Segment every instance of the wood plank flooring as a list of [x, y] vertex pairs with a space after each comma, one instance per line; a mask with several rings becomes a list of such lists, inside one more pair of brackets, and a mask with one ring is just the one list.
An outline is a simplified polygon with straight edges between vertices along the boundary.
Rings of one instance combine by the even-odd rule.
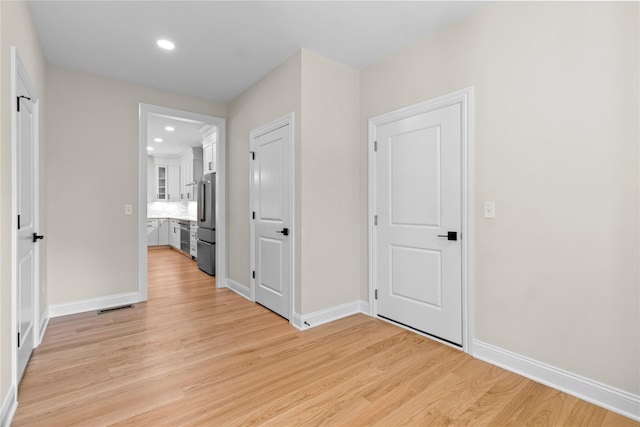
[[415, 425], [504, 425], [639, 426], [634, 421], [475, 359], [461, 352], [369, 316], [356, 315], [300, 333], [282, 318], [226, 289], [215, 289], [215, 280], [198, 270], [194, 262], [170, 249], [149, 250], [149, 301], [131, 308], [100, 315], [93, 312], [52, 319], [41, 346], [35, 351], [19, 390], [19, 406], [13, 426], [171, 426], [194, 425], [214, 426]]

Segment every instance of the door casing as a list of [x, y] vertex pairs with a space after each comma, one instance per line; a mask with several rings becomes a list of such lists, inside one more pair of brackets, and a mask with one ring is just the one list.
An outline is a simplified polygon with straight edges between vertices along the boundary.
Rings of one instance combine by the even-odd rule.
[[[12, 327], [11, 340], [12, 352], [11, 371], [12, 375], [11, 384], [17, 392], [19, 379], [17, 375], [18, 351], [17, 334], [14, 332], [18, 330], [17, 269], [17, 259], [18, 255], [17, 244], [17, 220], [18, 172], [17, 107], [17, 85], [18, 77], [22, 80], [28, 90], [33, 106], [34, 127], [33, 131], [34, 145], [33, 158], [34, 178], [34, 204], [33, 208], [34, 222], [34, 228], [39, 231], [40, 225], [40, 184], [39, 161], [40, 142], [39, 135], [40, 111], [39, 97], [26, 69], [22, 62], [15, 46], [11, 46], [11, 162], [12, 186], [11, 195], [11, 290], [11, 321]], [[33, 349], [37, 348], [42, 339], [42, 331], [40, 323], [40, 244], [35, 244], [34, 249], [34, 261], [35, 267], [33, 284]]]
[[148, 300], [147, 265], [147, 234], [146, 230], [147, 210], [147, 121], [149, 113], [154, 113], [169, 116], [177, 117], [187, 120], [193, 120], [217, 127], [219, 133], [218, 137], [216, 158], [217, 164], [216, 196], [217, 223], [216, 244], [216, 287], [221, 288], [227, 287], [227, 239], [226, 214], [226, 120], [222, 118], [148, 104], [139, 103], [139, 197], [138, 201], [139, 211], [138, 225], [139, 233], [138, 241], [139, 249], [139, 282], [137, 300], [140, 302]]
[[[295, 243], [296, 239], [295, 218], [295, 184], [294, 180], [295, 174], [294, 151], [295, 147], [294, 138], [295, 133], [294, 128], [294, 114], [293, 112], [260, 127], [250, 132], [250, 147], [253, 143], [253, 140], [259, 136], [285, 126], [289, 125], [290, 157], [290, 185], [289, 189], [290, 193], [290, 217], [291, 221], [290, 230], [290, 260], [289, 258], [291, 283], [290, 296], [290, 314], [289, 323], [293, 324], [295, 309], [294, 303], [295, 299]], [[255, 225], [251, 218], [254, 210], [253, 201], [253, 164], [250, 157], [247, 158], [250, 163], [249, 172], [249, 194], [250, 200], [248, 216], [250, 219], [250, 266], [251, 270], [255, 271]], [[255, 278], [251, 277], [250, 296], [250, 300], [256, 302], [255, 291], [256, 282]]]
[[[473, 101], [474, 91], [473, 87], [468, 87], [429, 100], [375, 116], [368, 120], [368, 168], [369, 172], [368, 181], [368, 230], [369, 246], [368, 250], [369, 270], [369, 307], [371, 316], [377, 317], [377, 305], [374, 297], [377, 282], [376, 253], [376, 237], [374, 220], [376, 201], [376, 169], [374, 151], [377, 127], [389, 123], [456, 104], [461, 106], [462, 145], [461, 149], [462, 217], [461, 243], [462, 244], [462, 350], [472, 354], [474, 308], [474, 178], [473, 161], [474, 157], [473, 144]], [[425, 334], [430, 338], [451, 346], [446, 342]]]

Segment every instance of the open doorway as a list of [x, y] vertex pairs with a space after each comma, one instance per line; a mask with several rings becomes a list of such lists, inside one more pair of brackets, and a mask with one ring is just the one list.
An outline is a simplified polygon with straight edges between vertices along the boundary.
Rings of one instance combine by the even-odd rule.
[[[145, 104], [140, 104], [139, 129], [139, 272], [139, 299], [144, 302], [148, 299], [147, 276], [148, 259], [147, 251], [150, 246], [169, 246], [197, 262], [200, 269], [216, 277], [216, 287], [226, 287], [226, 262], [225, 123], [224, 119], [185, 111]], [[213, 187], [207, 193], [215, 196], [207, 201], [214, 211], [215, 245], [208, 244], [203, 234], [198, 238], [195, 228], [204, 216], [198, 210], [198, 194], [203, 194], [203, 185], [212, 175], [216, 179], [210, 182]], [[212, 262], [216, 269], [211, 269]]]

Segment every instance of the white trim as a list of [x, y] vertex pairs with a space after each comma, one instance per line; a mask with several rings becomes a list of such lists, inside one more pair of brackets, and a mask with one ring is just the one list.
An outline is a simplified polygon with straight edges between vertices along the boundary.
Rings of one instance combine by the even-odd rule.
[[[295, 243], [296, 239], [295, 194], [295, 115], [291, 112], [271, 122], [257, 128], [251, 131], [249, 137], [249, 142], [250, 150], [253, 150], [253, 142], [257, 137], [285, 126], [289, 125], [290, 155], [290, 231], [290, 275], [291, 279], [290, 300], [290, 323], [294, 324], [295, 316], [295, 290], [296, 286], [295, 277]], [[255, 223], [251, 220], [253, 209], [253, 163], [249, 160], [249, 192], [250, 201], [248, 214], [250, 219], [250, 270], [255, 271], [255, 247], [254, 243], [255, 233]], [[250, 279], [250, 300], [255, 302], [255, 280], [252, 276]]]
[[219, 134], [217, 143], [216, 206], [217, 229], [216, 236], [216, 287], [223, 288], [227, 286], [227, 240], [226, 207], [227, 203], [226, 188], [226, 120], [222, 118], [143, 103], [139, 103], [139, 184], [139, 196], [138, 200], [139, 212], [138, 225], [139, 269], [138, 302], [148, 300], [147, 259], [147, 235], [146, 231], [147, 209], [147, 120], [150, 113], [166, 115], [200, 122], [217, 127]]
[[110, 308], [124, 305], [133, 304], [140, 302], [138, 292], [132, 292], [128, 293], [125, 293], [102, 297], [87, 299], [70, 303], [49, 306], [49, 317], [52, 318], [91, 311]]
[[40, 323], [38, 338], [37, 345], [38, 346], [41, 344], [47, 328], [50, 319], [49, 312], [49, 308], [47, 308], [43, 316], [41, 316]]
[[370, 307], [368, 302], [363, 300], [361, 300], [359, 301], [360, 307], [360, 312], [367, 315], [370, 315]]
[[553, 388], [640, 422], [640, 396], [629, 393], [535, 360], [475, 339], [473, 347], [474, 351], [473, 356], [479, 359], [511, 371]]
[[361, 313], [361, 307], [362, 301], [355, 301], [335, 306], [304, 315], [294, 313], [292, 317], [292, 325], [298, 329], [304, 330], [340, 319], [354, 314]]
[[368, 120], [368, 231], [369, 245], [368, 249], [369, 263], [369, 307], [371, 316], [377, 316], [377, 304], [373, 298], [376, 281], [375, 236], [375, 228], [373, 224], [376, 203], [375, 196], [375, 181], [376, 171], [375, 167], [374, 146], [377, 127], [421, 113], [432, 111], [451, 105], [460, 104], [461, 108], [462, 144], [461, 159], [462, 163], [461, 167], [462, 173], [461, 181], [462, 187], [462, 227], [461, 231], [462, 255], [462, 349], [467, 353], [471, 353], [474, 334], [474, 268], [475, 264], [474, 247], [474, 182], [473, 117], [474, 87], [468, 87], [432, 99], [373, 117]]
[[0, 411], [0, 427], [10, 427], [12, 421], [18, 406], [17, 398], [16, 389], [13, 384], [8, 391], [3, 402], [2, 407]]
[[238, 282], [235, 281], [229, 278], [227, 278], [227, 287], [231, 290], [235, 292], [245, 298], [251, 301], [252, 301], [251, 296], [251, 289], [246, 287]]

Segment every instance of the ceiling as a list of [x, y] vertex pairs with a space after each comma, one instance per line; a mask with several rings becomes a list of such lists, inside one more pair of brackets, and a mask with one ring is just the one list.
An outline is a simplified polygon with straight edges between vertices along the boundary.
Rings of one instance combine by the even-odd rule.
[[[147, 147], [152, 147], [154, 150], [148, 150], [148, 154], [152, 155], [155, 154], [176, 155], [181, 153], [189, 147], [202, 147], [201, 143], [202, 139], [199, 129], [203, 127], [204, 123], [197, 121], [184, 119], [152, 113], [149, 113], [147, 121]], [[174, 127], [174, 131], [167, 131], [165, 128], [169, 126]], [[159, 142], [154, 140], [157, 138], [163, 139]]]
[[[391, 1], [90, 1], [30, 0], [28, 4], [48, 63], [80, 70], [112, 78], [225, 103], [233, 99], [302, 47], [357, 69], [361, 69], [406, 46], [480, 9], [486, 2]], [[163, 51], [155, 45], [158, 38], [170, 39], [176, 46], [174, 51]]]

